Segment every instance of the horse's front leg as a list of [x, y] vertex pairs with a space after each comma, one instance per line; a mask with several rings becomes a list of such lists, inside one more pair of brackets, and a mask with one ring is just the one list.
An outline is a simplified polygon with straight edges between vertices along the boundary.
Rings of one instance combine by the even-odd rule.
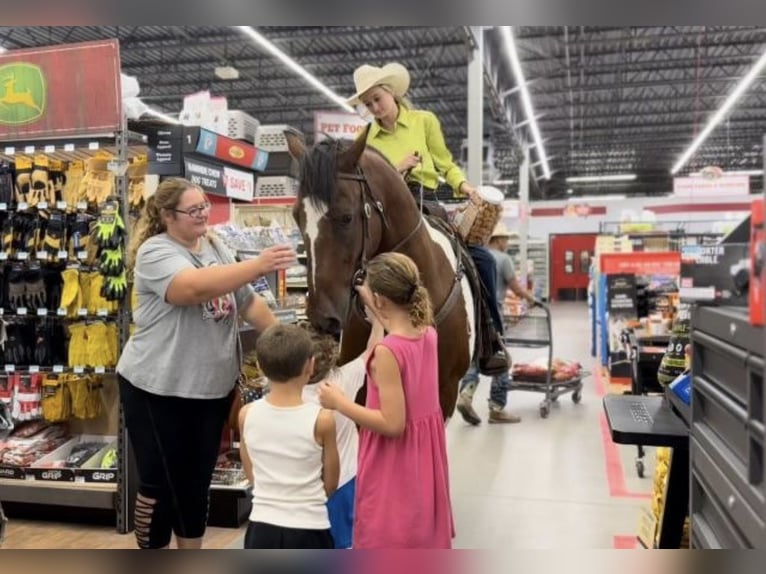
[[[345, 325], [341, 335], [341, 339], [340, 352], [338, 362], [339, 366], [354, 360], [358, 357], [365, 351], [370, 334], [371, 327], [366, 321], [354, 314]], [[357, 395], [356, 400], [358, 404], [364, 405], [366, 400], [366, 381]]]

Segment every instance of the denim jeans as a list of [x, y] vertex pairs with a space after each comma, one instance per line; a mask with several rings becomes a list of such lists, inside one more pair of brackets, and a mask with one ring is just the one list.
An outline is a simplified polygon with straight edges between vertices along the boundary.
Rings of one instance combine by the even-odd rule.
[[497, 299], [497, 267], [495, 258], [491, 253], [488, 248], [481, 246], [469, 245], [468, 249], [475, 264], [481, 281], [484, 285], [487, 302], [494, 326], [498, 333], [502, 334], [504, 332], [503, 321], [500, 312], [500, 303]]
[[[504, 409], [507, 403], [507, 394], [510, 389], [511, 380], [508, 371], [504, 374], [492, 377], [491, 382], [489, 401], [489, 407], [493, 410], [500, 410]], [[460, 383], [459, 393], [472, 399], [479, 382], [479, 368], [473, 361]]]

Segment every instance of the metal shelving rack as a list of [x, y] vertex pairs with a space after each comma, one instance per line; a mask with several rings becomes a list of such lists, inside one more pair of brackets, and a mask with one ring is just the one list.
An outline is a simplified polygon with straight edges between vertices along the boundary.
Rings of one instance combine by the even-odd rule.
[[[117, 531], [123, 535], [133, 530], [133, 510], [136, 491], [135, 469], [121, 406], [119, 410], [117, 437], [117, 483], [96, 484], [92, 483], [33, 481], [9, 479], [0, 479], [0, 501], [101, 510], [114, 510]], [[121, 130], [109, 133], [83, 136], [70, 136], [53, 139], [20, 140], [0, 143], [0, 159], [13, 161], [15, 153], [31, 154], [44, 153], [50, 157], [69, 161], [88, 158], [96, 149], [107, 149], [117, 157], [108, 167], [115, 175], [115, 188], [120, 200], [122, 221], [129, 222], [128, 181], [125, 176], [129, 157], [145, 150], [145, 136], [127, 130], [127, 120], [123, 118]], [[119, 348], [123, 348], [129, 337], [130, 314], [127, 297], [120, 304], [116, 320], [119, 328]], [[128, 230], [126, 226], [125, 245], [129, 243]]]
[[[532, 238], [527, 239], [527, 247], [528, 259], [534, 262], [534, 283], [535, 291], [539, 288], [539, 297], [544, 300], [549, 300], [549, 246], [547, 240]], [[509, 241], [507, 252], [513, 259], [515, 269], [517, 276], [521, 276], [522, 266], [525, 262], [520, 261], [520, 246], [518, 240]]]

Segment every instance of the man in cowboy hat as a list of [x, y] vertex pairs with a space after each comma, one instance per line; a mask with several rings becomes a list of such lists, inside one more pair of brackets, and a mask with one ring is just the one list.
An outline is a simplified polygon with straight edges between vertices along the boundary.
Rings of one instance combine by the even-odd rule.
[[[489, 245], [490, 251], [494, 258], [497, 269], [497, 300], [502, 303], [509, 288], [518, 296], [527, 300], [530, 305], [538, 304], [533, 296], [520, 285], [516, 277], [512, 259], [507, 253], [509, 239], [514, 236], [505, 226], [501, 220], [493, 230]], [[510, 380], [509, 373], [505, 373], [492, 377], [489, 402], [489, 415], [488, 419], [490, 423], [516, 423], [521, 422], [521, 418], [504, 410], [507, 403], [507, 394], [509, 390]], [[460, 390], [457, 403], [457, 408], [464, 420], [470, 424], [477, 425], [481, 423], [481, 419], [473, 408], [472, 400], [479, 382], [479, 372], [476, 366], [472, 365], [460, 383]]]
[[[359, 66], [354, 73], [355, 93], [347, 102], [352, 105], [362, 105], [373, 118], [366, 137], [366, 143], [381, 153], [403, 176], [416, 200], [423, 200], [424, 210], [438, 216], [443, 209], [436, 199], [436, 191], [441, 176], [457, 195], [470, 196], [477, 191], [468, 181], [446, 145], [439, 120], [435, 114], [426, 110], [414, 109], [405, 97], [410, 84], [410, 75], [406, 68], [398, 63], [390, 63], [381, 67], [366, 65]], [[497, 287], [494, 261], [485, 245], [470, 245], [469, 250], [485, 290], [487, 306], [490, 310], [492, 324], [499, 338], [503, 330], [502, 319], [495, 311], [499, 303], [495, 298]], [[510, 368], [507, 353], [500, 343], [496, 343], [489, 354], [482, 359], [483, 368], [491, 372]]]

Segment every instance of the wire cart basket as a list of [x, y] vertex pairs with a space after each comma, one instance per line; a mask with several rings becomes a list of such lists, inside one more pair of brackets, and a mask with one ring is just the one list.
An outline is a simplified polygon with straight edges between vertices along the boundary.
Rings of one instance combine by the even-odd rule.
[[536, 392], [544, 394], [544, 398], [539, 406], [539, 410], [541, 418], [547, 418], [550, 413], [551, 404], [564, 394], [572, 393], [572, 401], [576, 404], [581, 402], [583, 384], [581, 380], [589, 374], [585, 371], [579, 370], [575, 376], [566, 380], [555, 380], [554, 375], [553, 346], [550, 307], [542, 303], [539, 303], [522, 316], [506, 316], [505, 332], [503, 339], [506, 347], [525, 348], [548, 348], [547, 367], [546, 371], [539, 377], [527, 379], [516, 376], [511, 377], [510, 390], [516, 390]]

